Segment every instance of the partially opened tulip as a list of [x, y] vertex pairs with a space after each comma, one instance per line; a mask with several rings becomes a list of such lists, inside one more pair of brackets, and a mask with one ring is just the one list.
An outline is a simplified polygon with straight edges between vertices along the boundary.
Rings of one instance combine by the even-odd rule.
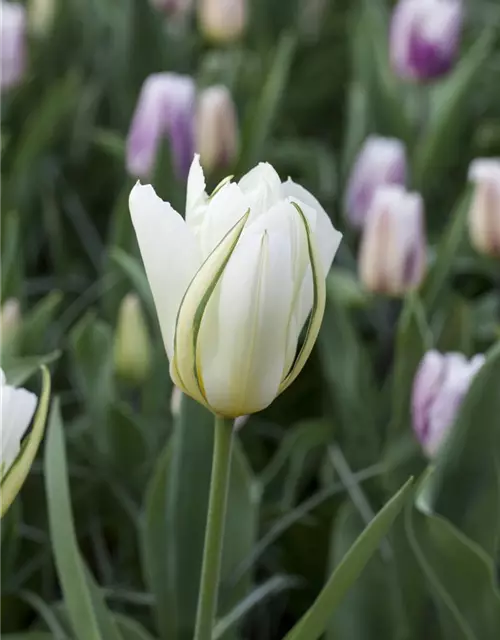
[[474, 377], [482, 366], [486, 358], [481, 354], [474, 356], [471, 360], [467, 360], [463, 354], [457, 353], [442, 354], [433, 350], [427, 353], [422, 360], [414, 380], [412, 399], [412, 407], [413, 427], [416, 435], [424, 451], [429, 458], [433, 458], [438, 452], [448, 435], [464, 398]]
[[377, 191], [367, 217], [360, 246], [359, 265], [360, 277], [367, 290], [393, 296], [400, 296], [419, 285], [424, 275], [426, 247], [424, 227], [423, 203], [419, 194], [405, 191], [401, 186], [384, 186]]
[[22, 388], [16, 388], [7, 384], [4, 372], [0, 368], [1, 400], [1, 445], [0, 478], [3, 479], [7, 473], [20, 452], [21, 445], [21, 441], [33, 417], [37, 403], [37, 395]]
[[469, 169], [469, 179], [474, 183], [475, 187], [469, 214], [469, 227], [472, 243], [478, 251], [494, 256], [500, 256], [500, 158], [485, 158], [473, 161]]
[[345, 209], [348, 220], [354, 227], [362, 227], [372, 203], [375, 194], [378, 188], [385, 185], [395, 184], [403, 186], [406, 182], [407, 164], [404, 144], [397, 139], [374, 136], [369, 136], [364, 143], [355, 161], [349, 180], [346, 191]]
[[0, 58], [1, 64], [0, 81], [0, 85], [2, 89], [11, 87], [19, 83], [24, 75], [26, 63], [26, 28], [27, 20], [25, 7], [19, 3], [9, 2], [2, 0], [0, 5], [1, 9], [0, 30], [1, 35], [0, 42]]
[[[256, 412], [264, 408], [296, 378], [311, 350], [323, 315], [325, 295], [325, 278], [341, 239], [321, 205], [310, 193], [290, 180], [282, 183], [273, 167], [265, 163], [258, 165], [237, 183], [226, 181], [209, 197], [205, 191], [205, 180], [197, 155], [192, 164], [188, 180], [186, 220], [158, 197], [151, 186], [136, 185], [130, 194], [130, 210], [142, 257], [153, 294], [173, 380], [178, 387], [218, 415], [235, 417]], [[310, 313], [311, 317], [304, 344], [297, 355], [299, 335]]]

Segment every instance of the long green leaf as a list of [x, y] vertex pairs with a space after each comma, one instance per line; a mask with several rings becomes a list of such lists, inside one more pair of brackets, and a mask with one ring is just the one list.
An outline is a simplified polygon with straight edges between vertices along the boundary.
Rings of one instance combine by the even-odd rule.
[[412, 491], [413, 480], [411, 477], [402, 488], [391, 498], [358, 538], [335, 570], [325, 586], [311, 607], [285, 637], [285, 640], [317, 640], [324, 632], [337, 606], [343, 599], [350, 588], [355, 582], [389, 530], [394, 520], [404, 506]]
[[50, 398], [51, 381], [49, 371], [44, 365], [41, 369], [42, 373], [42, 390], [35, 415], [32, 429], [22, 445], [20, 453], [2, 480], [1, 487], [1, 504], [0, 511], [2, 517], [5, 514], [20, 490], [31, 468], [40, 444], [45, 428]]
[[72, 515], [63, 432], [59, 404], [56, 398], [50, 416], [47, 446], [45, 453], [45, 479], [52, 548], [64, 599], [74, 632], [79, 640], [122, 640], [121, 636], [107, 613], [104, 604], [99, 602], [100, 594], [88, 582], [87, 570], [82, 560], [78, 549], [76, 533]]

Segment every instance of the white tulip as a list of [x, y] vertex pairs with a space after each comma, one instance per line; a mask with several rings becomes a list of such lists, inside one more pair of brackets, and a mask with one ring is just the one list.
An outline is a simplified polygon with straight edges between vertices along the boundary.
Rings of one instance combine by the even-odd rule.
[[482, 158], [472, 161], [469, 170], [469, 179], [475, 186], [469, 213], [469, 227], [472, 243], [478, 251], [493, 256], [500, 256], [500, 158]]
[[[235, 417], [256, 412], [264, 408], [296, 378], [310, 353], [318, 333], [325, 305], [325, 278], [341, 239], [319, 202], [307, 191], [290, 180], [283, 183], [271, 165], [262, 162], [237, 183], [226, 181], [209, 197], [205, 191], [205, 181], [199, 158], [195, 156], [188, 178], [186, 220], [158, 197], [151, 186], [135, 185], [130, 196], [130, 211], [147, 275], [152, 291], [174, 384], [221, 417]], [[304, 345], [297, 355], [298, 336], [311, 312]]]
[[1, 397], [1, 445], [0, 478], [3, 479], [19, 454], [21, 446], [21, 441], [27, 428], [31, 421], [37, 404], [37, 396], [23, 388], [16, 388], [7, 384], [3, 370], [0, 369]]

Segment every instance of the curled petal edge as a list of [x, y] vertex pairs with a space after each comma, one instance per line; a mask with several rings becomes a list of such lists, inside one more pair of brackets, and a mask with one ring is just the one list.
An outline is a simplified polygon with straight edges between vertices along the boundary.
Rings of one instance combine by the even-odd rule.
[[309, 258], [311, 266], [313, 282], [313, 304], [306, 332], [304, 342], [290, 370], [281, 383], [279, 390], [279, 394], [287, 388], [293, 383], [303, 368], [310, 355], [319, 333], [324, 313], [326, 300], [326, 285], [325, 278], [318, 249], [315, 244], [313, 235], [310, 229], [309, 224], [299, 205], [292, 201], [291, 204], [297, 209], [305, 228], [306, 233]]

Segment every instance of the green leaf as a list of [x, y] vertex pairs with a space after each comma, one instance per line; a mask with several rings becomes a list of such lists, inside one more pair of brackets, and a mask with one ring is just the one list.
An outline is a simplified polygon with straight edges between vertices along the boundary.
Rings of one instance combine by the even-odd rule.
[[444, 231], [442, 238], [436, 250], [436, 257], [429, 271], [422, 288], [422, 298], [426, 309], [430, 314], [434, 311], [436, 306], [442, 295], [450, 276], [454, 261], [467, 234], [467, 215], [470, 205], [471, 192], [468, 190], [460, 200], [455, 210], [452, 212], [448, 225]]
[[253, 582], [252, 570], [235, 578], [235, 573], [239, 565], [251, 552], [257, 540], [259, 528], [259, 514], [261, 498], [261, 485], [256, 479], [250, 467], [240, 442], [235, 437], [232, 455], [227, 505], [227, 512], [223, 543], [219, 600], [218, 610], [222, 615], [231, 610], [250, 592]]
[[241, 173], [247, 170], [262, 158], [263, 151], [270, 138], [274, 122], [278, 114], [280, 102], [284, 92], [290, 71], [296, 47], [296, 37], [288, 33], [284, 33], [279, 40], [269, 72], [256, 105], [251, 111], [250, 119], [244, 129], [242, 147], [237, 173]]
[[[21, 228], [20, 217], [17, 211], [9, 211], [4, 214], [2, 210], [1, 227], [1, 244], [2, 268], [0, 274], [1, 280], [2, 302], [9, 297], [16, 297], [21, 289], [24, 275], [24, 265], [23, 254], [20, 250], [21, 244]], [[3, 196], [4, 200], [2, 204], [2, 209], [5, 209], [5, 196]]]
[[54, 640], [53, 634], [41, 631], [35, 631], [31, 632], [26, 632], [7, 634], [3, 635], [3, 640]]
[[92, 435], [100, 453], [104, 456], [109, 450], [109, 432], [107, 428], [107, 413], [114, 396], [113, 371], [113, 345], [111, 329], [108, 324], [97, 318], [93, 312], [88, 312], [71, 331], [69, 338], [69, 342], [74, 380], [78, 389], [85, 400], [92, 422]]
[[325, 631], [333, 613], [357, 579], [389, 530], [394, 520], [405, 504], [412, 492], [413, 479], [411, 477], [406, 483], [386, 504], [357, 539], [334, 571], [327, 583], [311, 607], [286, 636], [284, 640], [317, 640]]
[[497, 588], [495, 563], [481, 548], [465, 536], [449, 522], [440, 516], [422, 512], [417, 508], [408, 508], [406, 515], [406, 525], [410, 541], [416, 556], [427, 579], [436, 603], [445, 640], [493, 640], [497, 638], [500, 627], [500, 595]]
[[[340, 638], [349, 638], [349, 640], [380, 640], [380, 638], [393, 638], [395, 629], [394, 590], [395, 586], [390, 565], [382, 560], [380, 554], [375, 553], [360, 576], [339, 606], [329, 625], [325, 640], [336, 640]], [[340, 509], [332, 527], [330, 555], [330, 573], [332, 573], [363, 531], [363, 522], [352, 502], [348, 501]]]
[[52, 549], [65, 603], [73, 629], [79, 640], [122, 640], [101, 599], [100, 594], [80, 556], [71, 508], [63, 430], [60, 414], [59, 403], [56, 398], [50, 416], [48, 438], [45, 454], [45, 479]]
[[264, 583], [256, 587], [242, 600], [237, 603], [235, 607], [216, 622], [213, 632], [213, 639], [218, 640], [222, 639], [226, 633], [241, 624], [247, 614], [270, 597], [289, 589], [300, 586], [301, 581], [293, 576], [281, 575], [275, 575]]
[[500, 395], [499, 391], [500, 369], [500, 343], [489, 354], [485, 363], [473, 380], [452, 427], [435, 463], [435, 469], [423, 484], [418, 503], [422, 510], [438, 514], [447, 519], [475, 543], [482, 547], [487, 554], [494, 558], [497, 550], [500, 531], [500, 434], [498, 418], [500, 414]]
[[146, 275], [142, 266], [139, 261], [126, 253], [121, 249], [116, 247], [111, 250], [111, 257], [117, 264], [128, 278], [136, 291], [148, 309], [152, 317], [156, 317], [156, 313], [151, 291]]
[[52, 141], [55, 132], [63, 130], [64, 123], [76, 106], [80, 95], [81, 79], [72, 69], [66, 76], [54, 83], [50, 84], [45, 93], [39, 99], [37, 108], [33, 110], [22, 128], [23, 135], [17, 145], [17, 152], [11, 174], [16, 181], [24, 174], [29, 175], [33, 163], [37, 160], [39, 155], [45, 152]]
[[392, 436], [399, 435], [410, 426], [410, 408], [413, 380], [419, 364], [426, 351], [431, 347], [431, 336], [427, 325], [423, 308], [418, 298], [414, 295], [408, 295], [400, 317], [397, 330], [394, 367], [392, 377], [392, 408], [390, 430]]
[[145, 515], [142, 539], [142, 558], [146, 583], [154, 596], [156, 603], [162, 603], [154, 608], [158, 633], [162, 639], [167, 640], [176, 639], [176, 616], [175, 603], [172, 591], [171, 567], [170, 560], [173, 551], [170, 547], [166, 513], [168, 480], [172, 456], [172, 441], [169, 441], [158, 458], [153, 475], [148, 485], [145, 500]]
[[1, 363], [9, 383], [15, 386], [21, 386], [41, 367], [52, 363], [59, 359], [61, 352], [57, 350], [47, 354], [39, 356], [31, 356], [11, 358]]
[[123, 640], [154, 640], [153, 636], [150, 635], [143, 626], [133, 619], [127, 616], [120, 614], [115, 614], [114, 618], [122, 636]]
[[471, 356], [473, 352], [474, 320], [472, 308], [471, 304], [460, 296], [452, 294], [445, 302], [437, 315], [439, 324], [436, 341], [436, 347], [439, 351], [444, 353], [453, 351], [463, 353], [468, 356]]
[[377, 431], [377, 407], [378, 396], [370, 360], [357, 331], [351, 315], [339, 298], [340, 294], [330, 286], [327, 290], [327, 300], [323, 322], [318, 337], [318, 351], [329, 396], [329, 402], [342, 431], [343, 442], [346, 454], [355, 469], [365, 466], [371, 462], [377, 454], [380, 441]]
[[46, 335], [47, 330], [53, 321], [56, 313], [63, 299], [63, 294], [59, 291], [53, 291], [45, 297], [27, 314], [23, 318], [19, 339], [24, 353], [38, 353]]
[[491, 51], [494, 40], [494, 28], [487, 30], [477, 39], [449, 77], [437, 86], [431, 94], [430, 111], [426, 132], [415, 149], [414, 156], [414, 181], [417, 189], [426, 189], [429, 182], [440, 179], [442, 173], [440, 169], [450, 158], [454, 158], [460, 139], [461, 126], [464, 120], [464, 113], [466, 109], [466, 103], [472, 94], [474, 84], [481, 75], [481, 71]]
[[18, 456], [2, 480], [1, 487], [1, 516], [3, 516], [9, 508], [20, 490], [29, 473], [39, 447], [45, 428], [50, 398], [51, 380], [47, 367], [41, 367], [42, 377], [42, 389], [34, 419], [32, 428], [28, 436], [24, 439]]

